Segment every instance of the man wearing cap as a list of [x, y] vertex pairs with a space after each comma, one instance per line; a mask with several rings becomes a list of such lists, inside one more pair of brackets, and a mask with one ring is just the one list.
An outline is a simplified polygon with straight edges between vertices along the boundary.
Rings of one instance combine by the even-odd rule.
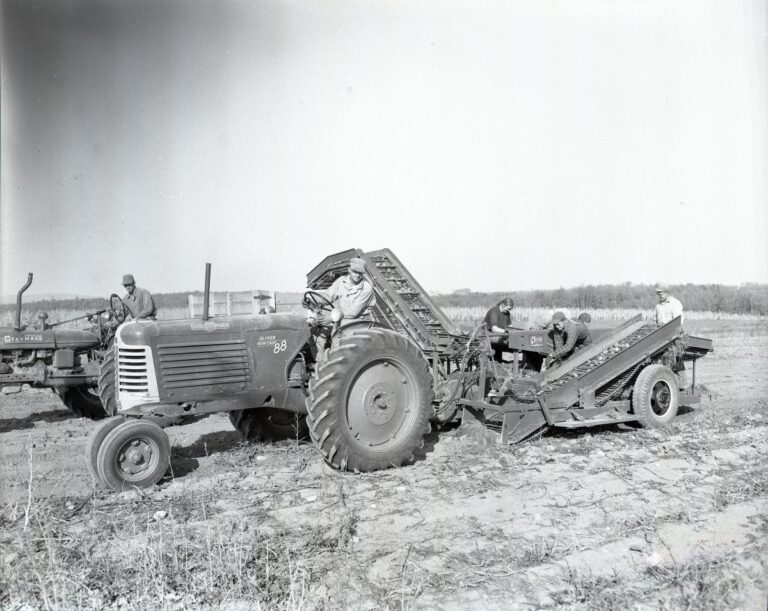
[[552, 322], [553, 326], [553, 336], [555, 349], [550, 356], [550, 362], [566, 359], [570, 356], [577, 350], [583, 347], [591, 344], [591, 335], [589, 329], [584, 321], [580, 320], [576, 321], [569, 320], [561, 310], [553, 314]]
[[661, 284], [655, 288], [658, 299], [658, 303], [655, 309], [655, 320], [658, 325], [664, 325], [680, 315], [682, 325], [683, 319], [683, 307], [680, 301], [670, 295], [668, 286]]
[[[372, 285], [365, 277], [365, 263], [361, 258], [355, 257], [350, 260], [348, 275], [337, 278], [330, 288], [325, 291], [319, 291], [333, 303], [337, 318], [337, 322], [356, 320], [372, 320], [371, 313], [375, 298]], [[322, 325], [329, 325], [332, 320], [328, 314], [320, 313], [316, 318], [316, 323]]]
[[324, 360], [331, 336], [333, 323], [338, 324], [342, 327], [352, 321], [361, 320], [367, 320], [372, 321], [371, 310], [375, 300], [375, 296], [372, 285], [365, 277], [365, 262], [357, 257], [350, 259], [349, 271], [347, 275], [337, 278], [328, 290], [319, 292], [327, 297], [334, 306], [332, 313], [321, 312], [316, 313], [312, 322], [313, 333], [318, 351], [318, 360]]
[[124, 274], [122, 283], [127, 292], [123, 299], [131, 317], [136, 320], [144, 320], [146, 319], [155, 320], [157, 310], [152, 297], [149, 291], [136, 286], [133, 274]]

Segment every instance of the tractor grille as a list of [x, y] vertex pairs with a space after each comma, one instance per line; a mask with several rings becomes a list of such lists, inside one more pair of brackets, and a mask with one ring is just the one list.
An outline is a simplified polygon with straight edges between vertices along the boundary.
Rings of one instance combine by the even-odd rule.
[[158, 345], [158, 352], [162, 384], [165, 389], [173, 389], [249, 382], [251, 376], [248, 352], [244, 340], [196, 342], [165, 344]]
[[119, 391], [133, 393], [148, 393], [149, 389], [147, 366], [147, 347], [131, 347], [119, 346], [118, 351], [118, 385]]

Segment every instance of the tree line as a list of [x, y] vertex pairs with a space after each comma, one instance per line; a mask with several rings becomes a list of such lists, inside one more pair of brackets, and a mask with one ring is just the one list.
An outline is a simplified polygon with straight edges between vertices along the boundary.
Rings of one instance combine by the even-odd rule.
[[[657, 302], [654, 285], [627, 283], [615, 285], [590, 285], [559, 289], [500, 292], [475, 292], [463, 290], [448, 294], [434, 295], [434, 300], [440, 306], [469, 307], [490, 306], [507, 296], [512, 296], [518, 306], [555, 308], [564, 307], [576, 309], [628, 308], [651, 309]], [[716, 284], [698, 284], [670, 285], [670, 293], [681, 301], [685, 309], [691, 311], [707, 311], [740, 314], [759, 315], [768, 315], [768, 284], [749, 283], [739, 286], [731, 286]], [[86, 313], [107, 308], [109, 303], [107, 298], [79, 298], [58, 300], [52, 299], [24, 303], [24, 311], [63, 309]], [[201, 290], [192, 292], [162, 293], [153, 294], [158, 308], [170, 308], [187, 307], [189, 294], [202, 295]], [[0, 312], [14, 312], [16, 303], [0, 305]]]
[[[435, 296], [434, 300], [440, 306], [469, 307], [484, 305], [490, 306], [507, 296], [514, 298], [516, 305], [523, 307], [564, 307], [583, 310], [610, 308], [628, 308], [651, 309], [658, 303], [654, 285], [627, 283], [615, 285], [587, 285], [549, 290], [537, 290], [487, 293], [462, 290], [449, 294]], [[680, 300], [687, 311], [707, 311], [740, 314], [768, 315], [768, 284], [749, 283], [741, 286], [731, 286], [716, 284], [669, 285], [670, 294]]]

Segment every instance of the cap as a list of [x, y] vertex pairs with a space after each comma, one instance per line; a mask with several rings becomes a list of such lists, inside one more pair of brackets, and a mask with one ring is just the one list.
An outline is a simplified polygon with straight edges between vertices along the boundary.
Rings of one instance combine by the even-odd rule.
[[132, 274], [125, 274], [124, 276], [123, 274], [122, 285], [124, 286], [136, 283]]
[[669, 292], [669, 288], [668, 285], [664, 284], [658, 284], [654, 290], [658, 293], [665, 292]]
[[552, 318], [552, 322], [555, 323], [563, 321], [566, 319], [565, 315], [562, 311], [558, 311], [553, 314]]
[[354, 271], [360, 273], [365, 273], [365, 263], [362, 259], [358, 257], [353, 257], [355, 258], [350, 259], [350, 263], [349, 265], [350, 271]]

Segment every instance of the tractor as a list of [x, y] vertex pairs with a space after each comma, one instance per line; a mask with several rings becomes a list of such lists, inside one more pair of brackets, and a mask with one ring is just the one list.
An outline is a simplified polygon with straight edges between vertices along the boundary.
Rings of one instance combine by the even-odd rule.
[[[352, 249], [329, 256], [308, 273], [303, 305], [307, 312], [209, 318], [210, 264], [206, 270], [203, 312], [201, 319], [129, 322], [117, 328], [114, 344], [102, 361], [98, 390], [110, 418], [99, 425], [88, 439], [86, 457], [92, 476], [114, 490], [155, 485], [170, 466], [170, 441], [161, 424], [168, 419], [227, 411], [233, 425], [248, 439], [256, 441], [297, 438], [307, 434], [328, 465], [339, 470], [367, 472], [408, 464], [424, 454], [425, 439], [432, 427], [461, 417], [463, 423], [499, 430], [502, 443], [516, 443], [549, 426], [569, 428], [632, 421], [648, 426], [662, 426], [674, 418], [679, 405], [696, 403], [695, 360], [712, 350], [711, 340], [686, 336], [679, 318], [661, 328], [636, 316], [615, 328], [602, 329], [596, 342], [559, 366], [543, 369], [553, 344], [546, 328], [509, 328], [504, 362], [494, 361], [490, 334], [481, 326], [468, 334], [454, 325], [389, 249], [368, 252]], [[371, 320], [334, 325], [330, 350], [318, 350], [312, 313], [333, 310], [323, 291], [347, 271], [351, 257], [362, 257], [376, 297]], [[694, 363], [694, 382], [692, 388], [680, 392], [679, 374], [686, 360]]]
[[[10, 387], [25, 384], [40, 388], [50, 388], [60, 396], [64, 404], [78, 416], [98, 420], [104, 418], [107, 414], [97, 393], [100, 362], [105, 352], [111, 345], [116, 327], [126, 319], [127, 311], [119, 296], [113, 294], [110, 299], [110, 307], [70, 319], [49, 324], [46, 313], [41, 313], [35, 324], [23, 326], [21, 322], [22, 295], [32, 283], [33, 274], [29, 272], [27, 282], [17, 293], [14, 327], [0, 329], [0, 387]], [[56, 328], [80, 320], [88, 320], [91, 325], [86, 329]]]

